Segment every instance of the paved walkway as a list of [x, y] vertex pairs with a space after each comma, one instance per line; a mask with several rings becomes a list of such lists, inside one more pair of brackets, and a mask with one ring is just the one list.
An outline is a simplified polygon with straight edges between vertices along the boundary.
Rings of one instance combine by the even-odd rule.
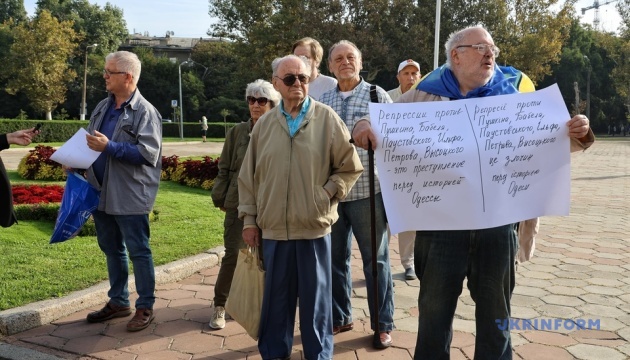
[[[630, 141], [598, 142], [590, 151], [572, 156], [572, 204], [570, 216], [543, 218], [534, 259], [518, 268], [516, 288], [512, 300], [513, 318], [549, 320], [561, 319], [561, 326], [553, 325], [551, 330], [513, 330], [514, 359], [574, 359], [613, 360], [630, 358], [630, 149]], [[31, 349], [65, 359], [170, 359], [260, 359], [255, 343], [234, 321], [229, 321], [225, 329], [211, 332], [207, 325], [212, 309], [213, 286], [219, 266], [210, 266], [182, 279], [158, 286], [157, 292], [156, 319], [150, 327], [135, 334], [125, 331], [126, 318], [99, 324], [89, 324], [84, 320], [87, 313], [100, 307], [77, 308], [76, 312], [45, 325], [0, 339], [14, 352]], [[404, 281], [398, 255], [397, 240], [394, 236], [390, 246], [395, 286], [395, 319], [397, 330], [393, 333], [394, 347], [380, 351], [371, 349], [371, 335], [366, 326], [368, 313], [365, 286], [357, 254], [353, 260], [354, 297], [353, 302], [355, 330], [335, 336], [335, 359], [411, 359], [415, 343], [418, 312], [417, 305], [419, 281]], [[460, 298], [454, 324], [455, 334], [452, 344], [452, 359], [471, 359], [474, 352], [474, 303], [465, 289]], [[573, 321], [599, 321], [600, 330], [576, 330]], [[297, 330], [292, 359], [302, 359], [300, 335]], [[0, 359], [7, 356], [0, 345]], [[32, 354], [28, 356], [14, 359], [35, 358]]]

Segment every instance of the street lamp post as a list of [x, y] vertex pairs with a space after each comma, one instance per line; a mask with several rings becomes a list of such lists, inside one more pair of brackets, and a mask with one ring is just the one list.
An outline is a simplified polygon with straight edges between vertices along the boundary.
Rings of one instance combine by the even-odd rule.
[[180, 111], [180, 139], [183, 140], [183, 108], [182, 89], [181, 70], [181, 66], [189, 63], [191, 61], [190, 59], [180, 63], [180, 64], [178, 68], [179, 80], [179, 91]]
[[97, 44], [91, 44], [93, 45], [88, 45], [85, 50], [84, 74], [83, 85], [83, 89], [81, 106], [80, 115], [80, 120], [85, 120], [86, 115], [87, 111], [86, 100], [87, 76], [88, 58], [88, 49], [92, 47], [96, 47], [99, 45]]
[[183, 139], [183, 104], [182, 91], [181, 68], [182, 65], [197, 65], [202, 66], [205, 70], [203, 75], [201, 79], [203, 80], [208, 72], [208, 68], [205, 66], [196, 62], [189, 58], [189, 59], [181, 63], [178, 68], [179, 82], [179, 92], [180, 124], [180, 139], [184, 140]]

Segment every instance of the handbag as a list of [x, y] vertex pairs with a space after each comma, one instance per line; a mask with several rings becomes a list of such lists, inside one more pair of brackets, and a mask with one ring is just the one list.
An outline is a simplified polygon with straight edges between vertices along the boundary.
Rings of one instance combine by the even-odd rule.
[[76, 236], [79, 232], [87, 220], [96, 209], [99, 203], [100, 196], [100, 192], [93, 187], [81, 176], [73, 172], [68, 174], [60, 208], [58, 214], [54, 229], [50, 241], [51, 244], [68, 240]]
[[228, 298], [225, 307], [227, 313], [246, 330], [249, 336], [257, 341], [260, 322], [265, 278], [265, 273], [260, 255], [260, 249], [253, 247], [249, 247], [239, 251], [237, 262]]

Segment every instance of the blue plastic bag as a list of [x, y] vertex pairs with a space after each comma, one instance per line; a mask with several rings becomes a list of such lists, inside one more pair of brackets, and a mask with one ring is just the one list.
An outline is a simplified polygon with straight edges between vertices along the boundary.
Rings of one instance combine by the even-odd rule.
[[75, 237], [98, 206], [100, 193], [94, 188], [81, 176], [74, 172], [68, 173], [68, 175], [62, 200], [55, 226], [50, 242], [51, 244], [64, 241]]

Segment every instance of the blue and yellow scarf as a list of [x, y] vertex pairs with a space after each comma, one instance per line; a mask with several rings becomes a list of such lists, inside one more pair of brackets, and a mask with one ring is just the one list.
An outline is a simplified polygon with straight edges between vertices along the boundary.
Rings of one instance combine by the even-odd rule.
[[534, 91], [534, 87], [532, 81], [524, 74], [520, 71], [510, 66], [499, 66], [495, 64], [495, 73], [488, 83], [467, 93], [464, 97], [459, 90], [459, 84], [450, 68], [443, 65], [430, 73], [419, 82], [416, 89], [432, 94], [447, 97], [451, 99], [463, 99], [516, 93]]

